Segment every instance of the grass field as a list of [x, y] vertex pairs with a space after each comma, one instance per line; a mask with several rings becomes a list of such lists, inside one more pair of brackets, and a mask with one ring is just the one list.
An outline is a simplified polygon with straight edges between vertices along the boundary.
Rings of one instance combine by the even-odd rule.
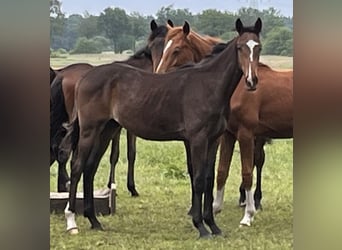
[[[238, 188], [241, 182], [239, 152], [238, 145], [234, 155], [229, 178], [226, 188], [226, 193], [223, 211], [216, 216], [216, 222], [225, 235], [208, 240], [196, 240], [199, 232], [193, 227], [191, 219], [187, 214], [190, 203], [190, 182], [187, 174], [184, 148], [182, 142], [155, 142], [137, 139], [137, 157], [135, 166], [136, 184], [140, 197], [132, 198], [126, 188], [127, 161], [126, 156], [126, 143], [125, 133], [122, 133], [120, 145], [120, 158], [116, 169], [117, 197], [116, 202], [117, 206], [115, 216], [98, 216], [105, 230], [101, 231], [90, 230], [90, 223], [81, 214], [75, 218], [81, 232], [77, 235], [68, 235], [65, 230], [66, 224], [64, 215], [50, 214], [50, 249], [194, 249], [293, 249], [293, 180], [292, 176], [293, 140], [274, 140], [272, 145], [266, 145], [266, 160], [263, 173], [263, 210], [257, 213], [251, 227], [239, 228], [239, 222], [242, 217], [244, 210], [237, 206], [238, 196]], [[69, 58], [51, 60], [51, 67], [61, 67], [74, 62], [88, 62], [94, 64], [98, 64], [126, 58], [108, 54], [100, 56], [96, 55], [74, 55]], [[101, 162], [95, 178], [95, 189], [106, 187], [109, 172], [109, 151], [107, 151]], [[292, 68], [292, 58], [265, 56], [260, 59], [272, 67], [281, 69]], [[57, 164], [50, 169], [50, 191], [56, 191]], [[82, 191], [82, 179], [77, 190]]]

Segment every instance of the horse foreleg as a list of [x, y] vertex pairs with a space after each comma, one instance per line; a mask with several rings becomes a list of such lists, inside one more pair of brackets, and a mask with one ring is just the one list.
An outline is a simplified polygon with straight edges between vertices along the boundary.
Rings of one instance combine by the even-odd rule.
[[217, 179], [216, 177], [217, 185], [217, 190], [215, 199], [213, 203], [213, 210], [215, 214], [219, 213], [222, 209], [224, 197], [224, 192], [226, 181], [228, 177], [232, 158], [235, 143], [236, 139], [235, 136], [228, 131], [226, 130], [222, 135], [220, 138], [220, 153], [219, 164], [217, 172]]
[[250, 226], [256, 211], [254, 203], [253, 194], [251, 188], [252, 188], [253, 174], [253, 168], [254, 160], [253, 162], [254, 150], [254, 136], [249, 130], [245, 129], [241, 129], [238, 134], [238, 138], [240, 148], [240, 152], [242, 168], [242, 177], [243, 187], [246, 193], [246, 204], [244, 218], [240, 221], [240, 225], [245, 225]]
[[58, 161], [58, 179], [57, 188], [58, 192], [68, 192], [70, 188], [70, 179], [66, 170], [66, 166], [67, 162], [65, 161]]
[[134, 167], [136, 155], [136, 136], [130, 132], [128, 130], [127, 133], [127, 155], [128, 163], [127, 182], [127, 187], [129, 191], [130, 191], [132, 196], [139, 196], [139, 195], [135, 187], [134, 172]]
[[207, 237], [211, 235], [204, 225], [203, 221], [202, 210], [202, 202], [203, 194], [205, 189], [205, 185], [206, 169], [208, 161], [208, 140], [203, 136], [198, 136], [190, 141], [189, 142], [191, 154], [191, 159], [193, 170], [193, 192], [194, 190], [192, 205], [192, 218], [193, 224], [199, 232], [199, 237]]
[[254, 200], [256, 209], [262, 209], [261, 203], [262, 195], [261, 185], [262, 175], [262, 170], [265, 160], [265, 155], [264, 146], [266, 142], [266, 139], [261, 137], [257, 137], [256, 140], [254, 154], [254, 163], [256, 167], [257, 173], [256, 184], [256, 188], [254, 194]]
[[80, 154], [78, 154], [79, 148], [77, 147], [72, 156], [71, 165], [71, 180], [69, 194], [69, 200], [66, 205], [64, 212], [67, 223], [67, 231], [71, 234], [77, 234], [78, 232], [78, 228], [75, 219], [75, 210], [76, 200], [77, 186], [81, 176], [83, 169], [82, 169], [85, 161], [87, 157], [87, 152], [84, 151]]
[[213, 235], [218, 235], [222, 234], [221, 230], [219, 229], [214, 220], [213, 211], [213, 189], [214, 185], [215, 167], [216, 155], [218, 147], [218, 138], [217, 140], [211, 144], [209, 144], [208, 151], [208, 164], [206, 168], [206, 186], [204, 196], [204, 209], [203, 216], [205, 223], [209, 226], [211, 230]]

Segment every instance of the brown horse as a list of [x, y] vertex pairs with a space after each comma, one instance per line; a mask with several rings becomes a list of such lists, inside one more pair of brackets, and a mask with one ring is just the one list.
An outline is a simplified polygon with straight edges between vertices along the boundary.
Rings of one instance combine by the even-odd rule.
[[93, 67], [92, 65], [84, 63], [80, 63], [76, 64], [73, 64], [63, 68], [55, 70], [50, 68], [50, 82], [52, 78], [50, 93], [50, 167], [56, 160], [58, 163], [58, 171], [57, 192], [67, 192], [69, 187], [70, 181], [66, 168], [67, 159], [63, 159], [58, 156], [58, 148], [61, 141], [65, 134], [65, 129], [62, 128], [62, 123], [67, 122], [72, 113], [73, 106], [74, 88], [75, 84], [89, 69]]
[[255, 90], [257, 79], [256, 72], [259, 59], [260, 45], [259, 35], [262, 25], [260, 17], [252, 27], [244, 27], [240, 19], [236, 20], [236, 29], [239, 35], [228, 43], [226, 48], [218, 55], [199, 64], [180, 69], [164, 74], [154, 74], [123, 64], [115, 63], [96, 67], [89, 71], [77, 84], [75, 100], [77, 109], [73, 117], [73, 121], [69, 124], [65, 141], [68, 145], [71, 139], [76, 146], [72, 159], [71, 183], [68, 203], [65, 210], [65, 214], [67, 221], [67, 229], [72, 233], [78, 232], [75, 220], [75, 208], [77, 185], [83, 172], [84, 204], [84, 216], [88, 218], [93, 228], [102, 229], [101, 223], [97, 219], [94, 211], [93, 186], [94, 177], [100, 160], [110, 140], [110, 135], [117, 133], [123, 127], [144, 139], [161, 141], [176, 140], [183, 141], [187, 152], [187, 159], [193, 173], [192, 183], [194, 195], [192, 201], [193, 210], [192, 217], [193, 223], [202, 238], [210, 235], [203, 222], [207, 223], [213, 235], [222, 234], [215, 222], [212, 209], [214, 177], [214, 168], [219, 136], [225, 131], [227, 120], [227, 105], [240, 79], [244, 74], [248, 90]]
[[[260, 63], [258, 74], [261, 81], [262, 89], [253, 93], [249, 92], [244, 89], [243, 78], [233, 94], [230, 105], [232, 105], [231, 114], [229, 125], [241, 115], [237, 112], [244, 112], [244, 119], [238, 119], [239, 123], [245, 124], [250, 121], [247, 118], [251, 119], [260, 116], [260, 120], [254, 122], [260, 126], [268, 126], [273, 129], [278, 137], [270, 136], [272, 138], [287, 138], [292, 137], [292, 72], [282, 73], [274, 71], [267, 66]], [[207, 55], [213, 48], [211, 41], [217, 42], [217, 38], [208, 39], [208, 37], [203, 37], [190, 30], [189, 24], [186, 21], [183, 27], [179, 27], [169, 28], [169, 32], [165, 39], [165, 47], [162, 58], [158, 67], [158, 72], [165, 72], [173, 69], [177, 66], [183, 65], [190, 62], [194, 63]], [[231, 129], [232, 124], [221, 138], [220, 157], [217, 180], [217, 195], [213, 205], [214, 213], [220, 212], [223, 200], [223, 190], [226, 179], [228, 175], [229, 167], [236, 139], [227, 138], [228, 135], [235, 138], [237, 134], [236, 130]], [[257, 183], [254, 195], [256, 209], [259, 208], [262, 195], [261, 188], [261, 172], [265, 157], [264, 144], [269, 140], [268, 133], [255, 133], [254, 155], [253, 161], [257, 168]], [[244, 187], [245, 183], [243, 181], [240, 187], [240, 204], [242, 205], [245, 201], [246, 195]], [[282, 122], [286, 129], [283, 132], [284, 127], [274, 124], [274, 118], [279, 122], [279, 116], [284, 120]], [[214, 48], [217, 53], [224, 49], [226, 45], [220, 44]], [[274, 105], [279, 99], [280, 94], [285, 101], [280, 104]], [[270, 111], [277, 113], [272, 120], [268, 117], [272, 117]], [[245, 160], [243, 160], [243, 173], [246, 172]], [[272, 82], [279, 77], [279, 81], [273, 85]], [[250, 173], [247, 168], [246, 179]], [[268, 94], [272, 91], [277, 92], [277, 94]], [[272, 106], [264, 106], [267, 102]], [[245, 153], [241, 158], [248, 157]], [[240, 111], [235, 105], [239, 105]], [[268, 120], [263, 119], [266, 115]], [[268, 91], [263, 91], [266, 87]], [[192, 214], [190, 209], [189, 214]]]
[[190, 25], [186, 20], [184, 26], [174, 27], [173, 28], [172, 21], [168, 20], [168, 26], [169, 30], [165, 39], [165, 43], [164, 48], [163, 55], [156, 70], [156, 73], [164, 73], [171, 70], [183, 65], [189, 62], [192, 63], [196, 63], [202, 60], [204, 56], [211, 54], [213, 46], [223, 41], [218, 38], [207, 36], [202, 36], [190, 30]]
[[[54, 82], [51, 87], [50, 128], [50, 165], [57, 159], [59, 164], [58, 185], [58, 192], [67, 190], [69, 178], [65, 169], [66, 163], [70, 155], [65, 152], [60, 152], [58, 147], [62, 138], [65, 134], [62, 124], [70, 120], [74, 106], [74, 91], [77, 81], [82, 78], [84, 74], [94, 67], [90, 64], [76, 63], [55, 71], [50, 68], [50, 80], [57, 71], [59, 75], [55, 77]], [[158, 26], [153, 19], [150, 24], [151, 29], [151, 33], [148, 39], [148, 45], [137, 52], [127, 60], [118, 63], [125, 63], [151, 72], [157, 66], [155, 65], [159, 60], [163, 51], [164, 38], [167, 32], [166, 26], [162, 25]], [[135, 147], [136, 137], [127, 130], [127, 154], [128, 162], [127, 187], [133, 197], [139, 195], [135, 188], [134, 175]], [[112, 147], [110, 159], [111, 167], [110, 175], [108, 183], [108, 189], [115, 180], [115, 166], [118, 160], [119, 154], [119, 140], [120, 132], [112, 140]]]
[[[230, 101], [231, 111], [228, 124], [228, 128], [221, 138], [220, 158], [217, 175], [217, 194], [214, 203], [214, 212], [219, 212], [222, 208], [224, 190], [224, 186], [229, 172], [235, 141], [238, 140], [240, 148], [242, 167], [242, 174], [246, 176], [250, 176], [250, 171], [253, 167], [253, 160], [257, 167], [257, 183], [254, 195], [254, 203], [250, 196], [249, 191], [243, 186], [240, 187], [241, 194], [240, 199], [240, 206], [244, 199], [244, 187], [246, 190], [246, 204], [246, 210], [249, 202], [259, 207], [262, 196], [261, 185], [261, 170], [264, 162], [265, 154], [263, 147], [267, 138], [272, 138], [277, 139], [293, 137], [293, 71], [275, 71], [268, 66], [260, 63], [258, 69], [258, 75], [259, 79], [258, 90], [252, 93], [245, 91], [241, 83], [238, 85]], [[251, 219], [245, 217], [240, 223], [250, 225]], [[248, 186], [251, 185], [252, 180], [250, 180]], [[254, 150], [254, 160], [253, 157], [253, 148]], [[255, 143], [252, 141], [256, 138]]]

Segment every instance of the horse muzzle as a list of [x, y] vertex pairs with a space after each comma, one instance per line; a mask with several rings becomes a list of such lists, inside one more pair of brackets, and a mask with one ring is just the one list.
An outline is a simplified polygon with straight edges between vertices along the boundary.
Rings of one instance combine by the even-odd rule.
[[246, 81], [247, 90], [250, 91], [255, 91], [256, 89], [256, 87], [258, 83], [258, 79], [255, 75], [254, 77], [250, 78], [249, 77], [245, 79]]

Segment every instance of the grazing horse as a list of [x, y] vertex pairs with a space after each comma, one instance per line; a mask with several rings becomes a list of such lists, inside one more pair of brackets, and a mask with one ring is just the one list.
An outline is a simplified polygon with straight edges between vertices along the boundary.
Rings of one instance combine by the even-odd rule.
[[257, 77], [257, 66], [259, 59], [260, 45], [259, 34], [261, 30], [262, 23], [259, 17], [253, 27], [244, 27], [240, 19], [237, 19], [235, 25], [239, 35], [227, 43], [227, 47], [218, 55], [202, 63], [187, 67], [163, 74], [153, 74], [125, 64], [116, 63], [98, 66], [89, 71], [78, 83], [76, 87], [75, 104], [77, 108], [74, 113], [72, 122], [67, 126], [67, 133], [61, 145], [72, 143], [76, 147], [72, 157], [71, 182], [69, 196], [69, 201], [65, 209], [65, 215], [67, 222], [67, 230], [71, 233], [78, 233], [75, 217], [75, 207], [77, 186], [83, 172], [84, 210], [84, 216], [88, 218], [93, 229], [103, 229], [95, 214], [93, 195], [93, 184], [98, 165], [110, 140], [110, 135], [118, 133], [122, 126], [139, 137], [149, 140], [167, 141], [172, 140], [183, 141], [187, 152], [187, 160], [193, 175], [191, 179], [194, 194], [192, 201], [193, 210], [192, 217], [193, 224], [199, 232], [200, 237], [207, 237], [211, 235], [203, 223], [208, 225], [213, 235], [220, 235], [221, 231], [215, 222], [212, 209], [216, 153], [218, 146], [218, 138], [224, 132], [227, 122], [228, 103], [241, 77], [245, 76], [246, 87], [252, 91], [256, 89]]
[[[260, 119], [259, 124], [268, 123], [262, 126], [272, 126], [271, 129], [276, 130], [278, 135], [272, 138], [292, 138], [292, 72], [282, 73], [274, 71], [264, 64], [260, 63], [259, 66], [261, 69], [258, 73], [259, 77], [259, 81], [262, 80], [262, 90], [251, 93], [245, 90], [243, 86], [244, 78], [241, 82], [233, 94], [231, 101], [235, 109], [231, 109], [231, 117], [237, 115], [238, 108], [235, 108], [236, 103], [243, 106], [241, 110], [253, 112], [252, 116], [258, 115], [262, 117], [266, 116], [271, 117], [269, 113], [270, 109], [278, 114], [273, 116], [274, 120], [281, 116], [284, 120], [283, 122], [287, 127], [286, 131], [281, 131], [282, 127], [271, 124], [274, 121]], [[179, 27], [169, 28], [169, 32], [165, 38], [165, 48], [162, 57], [158, 66], [158, 72], [163, 73], [175, 69], [175, 67], [189, 63], [195, 63], [200, 58], [204, 58], [210, 50], [214, 49], [216, 54], [220, 52], [227, 46], [224, 44], [217, 44], [213, 49], [213, 44], [208, 43], [208, 37], [203, 37], [190, 30], [189, 24], [186, 21], [183, 27]], [[226, 136], [234, 136], [230, 125], [229, 130], [221, 137], [220, 156], [217, 180], [217, 195], [213, 204], [214, 213], [220, 212], [222, 206], [224, 187], [228, 174], [230, 162], [233, 152], [236, 139], [234, 141]], [[261, 173], [265, 158], [264, 145], [271, 140], [266, 137], [268, 133], [260, 133], [255, 135], [253, 162], [257, 169], [257, 178], [256, 187], [254, 195], [255, 205], [257, 209], [261, 206], [260, 202], [262, 197], [261, 186]], [[245, 204], [246, 195], [243, 181], [240, 186], [240, 205]], [[286, 101], [279, 105], [272, 105], [282, 94]], [[250, 122], [247, 120], [247, 113], [245, 113], [245, 120], [240, 119], [239, 122]], [[271, 84], [279, 76], [278, 84]], [[264, 103], [270, 103], [271, 107], [266, 107]], [[272, 90], [279, 94], [269, 94]], [[217, 41], [214, 37], [210, 41]], [[264, 87], [269, 90], [263, 91]], [[263, 103], [259, 106], [259, 102]], [[191, 214], [191, 209], [188, 214]]]
[[[77, 63], [68, 66], [57, 71], [59, 72], [51, 87], [51, 96], [50, 133], [50, 150], [50, 165], [57, 159], [59, 164], [58, 185], [58, 191], [66, 191], [68, 184], [69, 178], [65, 169], [66, 163], [69, 157], [68, 153], [64, 151], [60, 152], [58, 147], [62, 138], [65, 134], [65, 130], [62, 128], [62, 124], [70, 120], [74, 104], [74, 91], [77, 81], [87, 72], [94, 67], [91, 64]], [[138, 51], [128, 59], [117, 63], [124, 63], [152, 72], [156, 67], [156, 63], [158, 63], [163, 50], [164, 38], [167, 32], [167, 27], [163, 25], [158, 26], [153, 19], [150, 24], [151, 29], [151, 33], [148, 39], [148, 45], [144, 48]], [[135, 188], [134, 175], [135, 147], [136, 137], [127, 130], [127, 154], [128, 162], [127, 187], [133, 197], [139, 195]], [[120, 132], [112, 138], [112, 147], [110, 159], [111, 167], [110, 175], [108, 183], [108, 189], [115, 180], [115, 166], [118, 160], [119, 154], [119, 146]], [[50, 68], [50, 77], [55, 71]]]

